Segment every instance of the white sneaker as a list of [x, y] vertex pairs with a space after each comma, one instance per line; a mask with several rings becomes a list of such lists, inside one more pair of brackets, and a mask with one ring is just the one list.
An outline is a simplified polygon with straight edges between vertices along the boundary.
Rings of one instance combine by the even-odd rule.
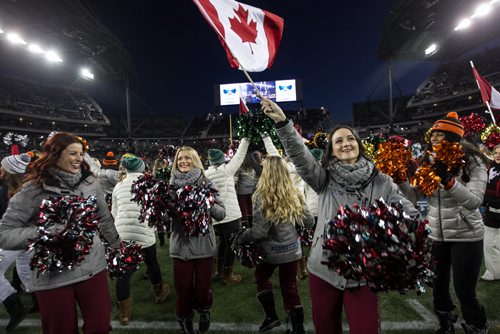
[[482, 277], [481, 275], [481, 280], [488, 281], [493, 281], [494, 279], [493, 275], [488, 271], [486, 271], [483, 275]]

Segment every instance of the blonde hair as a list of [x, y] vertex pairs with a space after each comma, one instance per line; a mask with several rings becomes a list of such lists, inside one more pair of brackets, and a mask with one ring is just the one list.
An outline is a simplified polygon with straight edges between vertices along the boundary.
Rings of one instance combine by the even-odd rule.
[[262, 211], [263, 218], [271, 222], [277, 224], [290, 221], [294, 224], [301, 224], [304, 217], [304, 209], [306, 205], [304, 197], [298, 190], [293, 183], [284, 159], [279, 156], [267, 156], [264, 161], [262, 173], [257, 184], [256, 190], [252, 197], [254, 203], [257, 198], [261, 198], [261, 205], [257, 209]]
[[176, 152], [174, 160], [172, 164], [172, 172], [175, 171], [179, 171], [177, 166], [178, 158], [180, 152], [186, 152], [192, 160], [193, 166], [199, 168], [202, 172], [203, 174], [204, 168], [198, 153], [195, 149], [189, 146], [182, 146]]

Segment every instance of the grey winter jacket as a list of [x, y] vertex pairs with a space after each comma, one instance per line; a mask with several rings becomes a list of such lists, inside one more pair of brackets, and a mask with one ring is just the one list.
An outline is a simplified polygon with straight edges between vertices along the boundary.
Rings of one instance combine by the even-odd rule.
[[318, 195], [318, 220], [308, 261], [308, 269], [311, 273], [339, 289], [351, 288], [366, 284], [366, 282], [347, 280], [342, 276], [331, 270], [321, 262], [326, 261], [330, 252], [323, 250], [325, 224], [335, 217], [340, 207], [347, 205], [351, 206], [355, 204], [367, 205], [380, 198], [384, 199], [386, 203], [401, 202], [406, 212], [413, 217], [419, 216], [418, 210], [398, 192], [397, 188], [390, 177], [375, 170], [369, 181], [358, 191], [348, 191], [329, 176], [329, 172], [317, 161], [303, 142], [301, 137], [293, 126], [290, 120], [285, 126], [277, 128], [277, 133], [290, 159], [296, 167], [299, 174], [304, 180]]
[[[96, 178], [90, 175], [78, 184], [75, 189], [70, 189], [63, 186], [53, 186], [45, 184], [38, 184], [32, 181], [24, 185], [18, 193], [10, 199], [8, 207], [0, 223], [0, 248], [8, 250], [19, 250], [26, 249], [30, 240], [37, 238], [38, 234], [34, 225], [41, 201], [51, 196], [58, 197], [68, 195], [75, 195], [83, 197], [96, 196], [98, 209], [100, 230], [110, 244], [118, 243], [119, 238], [102, 192], [98, 186]], [[86, 280], [106, 269], [105, 249], [97, 233], [96, 235], [90, 252], [79, 265], [73, 267], [73, 269], [60, 272], [48, 272], [37, 276], [37, 271], [33, 271], [33, 290], [37, 291], [57, 288]]]
[[[205, 235], [193, 236], [187, 237], [184, 235], [183, 224], [179, 217], [172, 217], [171, 233], [169, 246], [170, 256], [174, 258], [179, 258], [183, 260], [188, 260], [200, 258], [204, 258], [214, 256], [216, 249], [216, 241], [214, 229], [211, 223], [209, 227], [209, 232]], [[210, 211], [212, 218], [219, 221], [224, 219], [225, 215], [225, 208], [220, 199], [220, 195], [216, 195], [215, 202]], [[202, 174], [194, 184], [201, 186], [202, 182], [211, 183], [209, 179]], [[212, 183], [213, 188], [217, 189], [215, 185]]]
[[110, 169], [101, 169], [98, 175], [99, 184], [101, 188], [102, 191], [105, 195], [112, 194], [113, 190], [116, 185], [117, 184], [120, 172], [118, 170]]
[[[454, 242], [470, 242], [482, 240], [484, 233], [484, 225], [479, 209], [482, 204], [487, 182], [487, 168], [479, 158], [469, 157], [468, 162], [469, 175], [470, 179], [466, 184], [461, 178], [462, 174], [456, 177], [454, 185], [448, 190], [440, 189], [434, 192], [428, 199], [429, 207], [428, 218], [431, 231], [430, 238], [437, 241]], [[420, 194], [416, 189], [411, 187], [408, 182], [399, 186], [403, 192], [409, 199], [416, 199]]]
[[[254, 241], [260, 241], [263, 249], [265, 261], [271, 264], [280, 264], [287, 263], [299, 260], [302, 256], [302, 252], [299, 237], [294, 223], [290, 221], [274, 224], [263, 217], [262, 212], [259, 208], [261, 204], [261, 200], [257, 199], [254, 205], [254, 220], [251, 228], [245, 230], [239, 238], [237, 243], [244, 244]], [[301, 225], [311, 228], [314, 226], [314, 218], [308, 209], [305, 206], [304, 217]]]

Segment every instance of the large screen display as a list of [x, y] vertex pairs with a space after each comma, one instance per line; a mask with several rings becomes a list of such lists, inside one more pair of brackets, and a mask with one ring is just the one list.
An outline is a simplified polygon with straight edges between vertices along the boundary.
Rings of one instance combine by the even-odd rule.
[[[276, 102], [289, 102], [301, 100], [302, 96], [301, 92], [300, 81], [293, 79], [288, 80], [282, 80], [258, 82], [255, 83], [256, 87], [263, 96]], [[219, 90], [216, 94], [216, 105], [224, 106], [229, 105], [238, 105], [240, 96], [244, 99], [247, 104], [258, 103], [260, 102], [257, 96], [257, 92], [251, 83], [233, 83], [219, 85]]]

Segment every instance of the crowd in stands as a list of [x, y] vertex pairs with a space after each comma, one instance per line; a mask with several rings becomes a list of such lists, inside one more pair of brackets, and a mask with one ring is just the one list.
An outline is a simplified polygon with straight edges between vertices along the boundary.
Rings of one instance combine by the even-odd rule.
[[408, 103], [408, 107], [432, 103], [455, 96], [459, 96], [473, 93], [478, 89], [470, 65], [469, 60], [473, 60], [475, 66], [479, 73], [494, 86], [500, 84], [500, 48], [495, 48], [484, 53], [460, 59], [442, 64], [429, 79], [424, 82], [417, 90], [416, 94]]
[[5, 76], [0, 76], [0, 111], [4, 111], [19, 112], [25, 114], [60, 119], [65, 121], [74, 120], [89, 122], [97, 122], [109, 124], [109, 121], [100, 108], [84, 91], [73, 88], [60, 86], [52, 86], [22, 79]]

